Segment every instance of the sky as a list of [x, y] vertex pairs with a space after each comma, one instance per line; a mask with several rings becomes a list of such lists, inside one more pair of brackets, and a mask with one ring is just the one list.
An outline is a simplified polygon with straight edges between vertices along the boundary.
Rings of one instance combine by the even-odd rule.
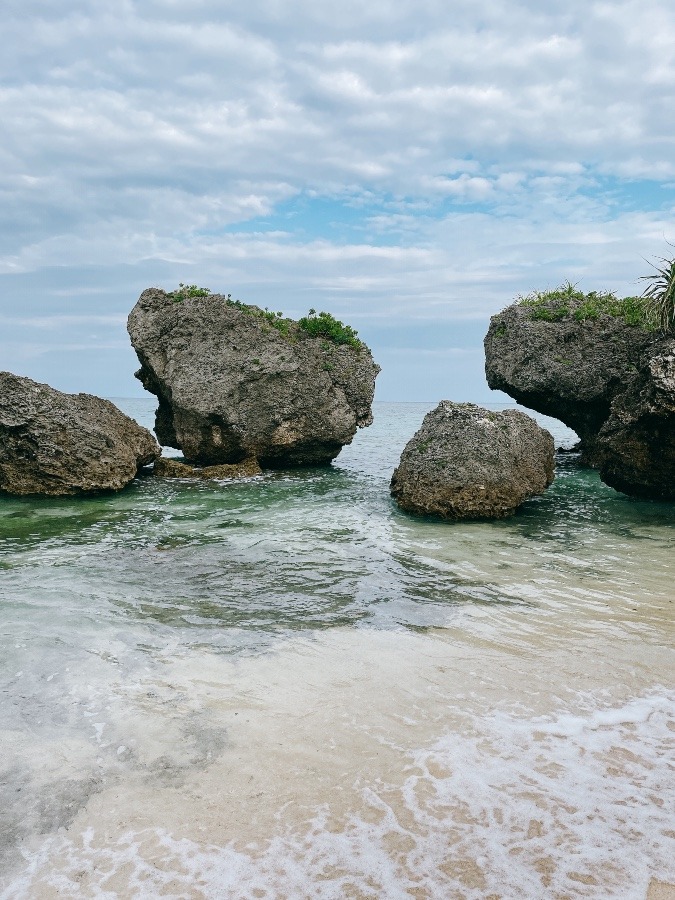
[[505, 400], [485, 385], [482, 341], [490, 317], [519, 295], [571, 281], [586, 290], [607, 289], [626, 295], [641, 293], [640, 278], [675, 239], [675, 5], [669, 0], [570, 0], [556, 4], [534, 0], [343, 0], [333, 3], [310, 0], [119, 0], [111, 5], [89, 0], [4, 0], [0, 12], [3, 52], [0, 58], [0, 367], [69, 390], [108, 396], [143, 396], [125, 326], [128, 313], [144, 288], [192, 283], [298, 318], [311, 307], [329, 311], [357, 329], [381, 366], [376, 400]]

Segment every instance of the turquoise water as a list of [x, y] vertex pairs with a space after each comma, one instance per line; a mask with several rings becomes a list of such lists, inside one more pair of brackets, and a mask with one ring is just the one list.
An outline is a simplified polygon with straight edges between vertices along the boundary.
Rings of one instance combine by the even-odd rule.
[[[608, 488], [571, 456], [561, 456], [554, 485], [507, 521], [452, 524], [407, 516], [391, 502], [387, 484], [404, 445], [418, 427], [429, 405], [379, 403], [373, 426], [359, 433], [330, 468], [271, 473], [236, 484], [139, 478], [123, 493], [84, 499], [0, 499], [0, 581], [3, 700], [0, 722], [5, 750], [0, 809], [5, 897], [99, 896], [262, 897], [645, 896], [650, 878], [675, 879], [672, 827], [673, 782], [668, 760], [675, 730], [672, 637], [675, 506], [635, 501]], [[115, 401], [145, 425], [152, 424], [152, 401]], [[547, 419], [558, 444], [573, 444], [574, 434]]]

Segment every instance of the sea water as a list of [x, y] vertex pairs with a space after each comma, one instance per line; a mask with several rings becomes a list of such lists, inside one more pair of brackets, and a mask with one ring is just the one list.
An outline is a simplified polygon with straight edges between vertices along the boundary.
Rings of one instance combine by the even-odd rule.
[[[392, 471], [429, 405], [378, 403], [373, 427], [359, 433], [331, 467], [270, 473], [238, 483], [140, 478], [119, 494], [80, 499], [0, 498], [1, 708], [0, 897], [5, 898], [623, 898], [660, 897], [658, 883], [675, 881], [675, 692], [673, 656], [675, 505], [635, 501], [603, 485], [594, 471], [580, 469], [575, 456], [560, 456], [554, 485], [507, 521], [455, 523], [409, 517], [393, 504], [387, 488]], [[152, 424], [152, 401], [117, 401], [143, 424]], [[573, 443], [573, 433], [547, 419], [558, 443]]]

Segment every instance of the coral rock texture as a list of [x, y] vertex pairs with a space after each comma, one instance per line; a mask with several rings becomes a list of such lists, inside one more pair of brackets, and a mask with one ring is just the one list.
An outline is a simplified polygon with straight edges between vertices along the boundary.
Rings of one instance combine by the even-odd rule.
[[120, 490], [134, 478], [141, 467], [150, 463], [159, 455], [159, 447], [150, 433], [124, 414], [110, 402], [88, 394], [66, 394], [46, 385], [6, 372], [0, 372], [0, 490], [15, 494], [71, 495], [106, 490]]
[[345, 444], [350, 443], [358, 427], [370, 425], [375, 378], [379, 370], [366, 345], [337, 344], [305, 332], [293, 321], [283, 320], [284, 331], [271, 325], [256, 307], [240, 308], [221, 295], [187, 298], [181, 301], [158, 289], [145, 290], [129, 316], [128, 331], [142, 367], [135, 375], [160, 400], [154, 428], [161, 444], [181, 449], [186, 460], [201, 465], [236, 463], [253, 456], [264, 468], [329, 463]]
[[256, 460], [251, 458], [235, 464], [225, 464], [203, 467], [194, 467], [178, 460], [162, 457], [156, 461], [153, 470], [155, 476], [167, 478], [229, 479], [239, 479], [248, 478], [261, 474], [261, 470]]
[[553, 437], [526, 414], [513, 410], [492, 412], [472, 404], [443, 401], [434, 410], [427, 414], [421, 427], [406, 446], [391, 481], [391, 491], [399, 506], [412, 513], [438, 515], [448, 519], [500, 518], [511, 514], [525, 500], [543, 492], [553, 480], [554, 448]]
[[603, 314], [594, 320], [578, 321], [571, 314], [556, 322], [533, 319], [531, 306], [515, 303], [492, 318], [485, 340], [486, 372], [489, 387], [504, 391], [523, 405], [561, 420], [579, 434], [584, 462], [597, 467], [604, 482], [632, 496], [675, 500], [675, 339], [623, 321], [620, 317]]

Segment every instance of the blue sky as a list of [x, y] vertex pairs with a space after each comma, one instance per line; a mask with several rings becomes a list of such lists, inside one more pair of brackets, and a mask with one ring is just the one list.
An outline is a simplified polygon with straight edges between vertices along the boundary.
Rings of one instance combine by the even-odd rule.
[[195, 283], [298, 317], [310, 307], [329, 310], [357, 328], [382, 366], [376, 397], [385, 400], [498, 400], [484, 382], [482, 340], [490, 317], [520, 293], [570, 280], [583, 286], [637, 294], [646, 259], [665, 254], [675, 237], [675, 6], [655, 0], [542, 4], [529, 0], [398, 0], [318, 4], [313, 0], [264, 0], [247, 4], [207, 0], [148, 0], [110, 4], [6, 0], [2, 7], [0, 194], [0, 367], [73, 391], [84, 390], [106, 396], [142, 396], [125, 328], [126, 316], [144, 287]]

